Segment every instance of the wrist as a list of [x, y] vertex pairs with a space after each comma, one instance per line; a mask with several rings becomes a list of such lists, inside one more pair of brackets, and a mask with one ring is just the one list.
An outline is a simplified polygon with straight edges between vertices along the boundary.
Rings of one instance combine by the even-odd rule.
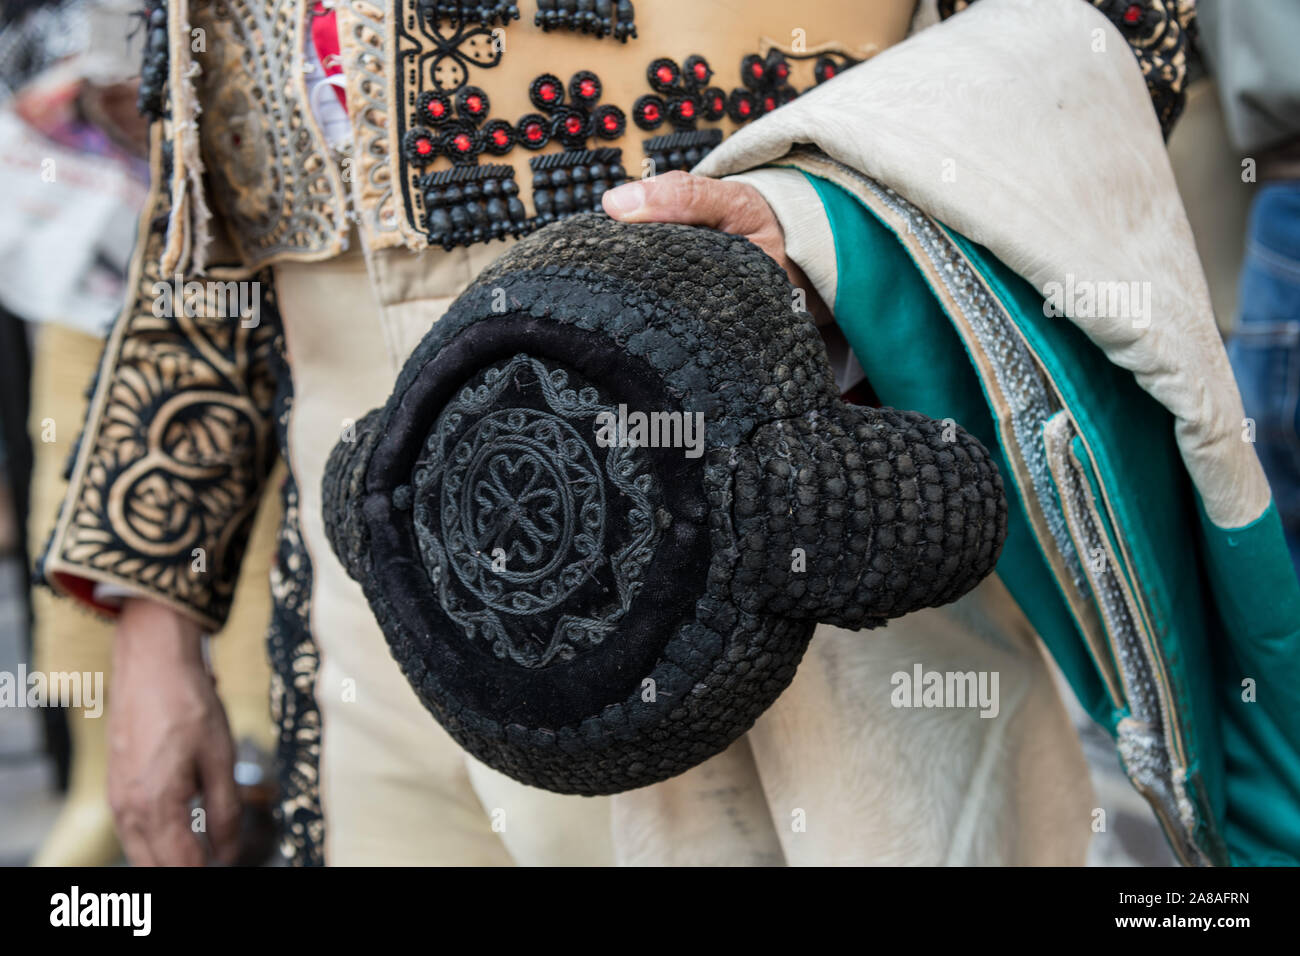
[[124, 599], [118, 621], [114, 643], [115, 653], [126, 655], [144, 654], [154, 659], [171, 660], [179, 664], [203, 667], [203, 629], [198, 623], [165, 604], [143, 597], [133, 597]]

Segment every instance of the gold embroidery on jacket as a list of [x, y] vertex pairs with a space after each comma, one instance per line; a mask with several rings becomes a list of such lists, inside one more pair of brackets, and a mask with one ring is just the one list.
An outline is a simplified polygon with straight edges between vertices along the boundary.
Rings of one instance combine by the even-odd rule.
[[[278, 321], [273, 308], [262, 305], [256, 322], [227, 314], [233, 283], [204, 283], [174, 302], [175, 278], [162, 275], [158, 263], [170, 210], [161, 125], [153, 125], [154, 185], [145, 208], [131, 272], [130, 298], [107, 341], [65, 501], [44, 562], [44, 577], [59, 589], [69, 586], [59, 575], [127, 586], [167, 603], [214, 628], [225, 618], [261, 489], [273, 459], [270, 413], [275, 389], [268, 362]], [[187, 315], [187, 298], [197, 314]]]

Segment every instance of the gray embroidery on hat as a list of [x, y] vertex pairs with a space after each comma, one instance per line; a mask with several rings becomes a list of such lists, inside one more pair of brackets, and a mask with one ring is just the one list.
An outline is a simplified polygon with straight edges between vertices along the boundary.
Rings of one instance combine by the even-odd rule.
[[[519, 354], [503, 365], [486, 370], [481, 384], [468, 386], [441, 412], [414, 471], [416, 537], [444, 613], [462, 626], [468, 639], [486, 642], [496, 655], [525, 667], [542, 667], [598, 645], [629, 609], [657, 542], [651, 478], [633, 446], [609, 447], [602, 467], [583, 433], [594, 435], [597, 416], [616, 413], [593, 388], [568, 388], [569, 373]], [[614, 584], [613, 598], [594, 614], [543, 617], [606, 567]], [[500, 396], [511, 386], [535, 394], [547, 408], [497, 407]], [[615, 536], [628, 544], [608, 553], [606, 514], [623, 521]], [[617, 507], [607, 508], [605, 481], [621, 500]]]

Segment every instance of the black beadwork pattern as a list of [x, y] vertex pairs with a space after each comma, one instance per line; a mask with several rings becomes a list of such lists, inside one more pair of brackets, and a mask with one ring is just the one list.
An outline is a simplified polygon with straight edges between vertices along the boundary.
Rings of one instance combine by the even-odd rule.
[[543, 113], [526, 115], [515, 128], [518, 140], [528, 148], [538, 149], [555, 139], [565, 147], [564, 152], [540, 155], [530, 160], [536, 225], [544, 225], [574, 213], [601, 210], [601, 198], [606, 191], [628, 181], [620, 149], [608, 147], [587, 149], [590, 138], [609, 140], [618, 139], [626, 131], [626, 117], [617, 106], [598, 104], [603, 88], [598, 76], [590, 71], [580, 71], [572, 76], [566, 87], [554, 74], [541, 74], [529, 84], [530, 101]]
[[511, 21], [521, 18], [517, 4], [505, 0], [441, 0], [418, 0], [421, 14], [427, 21], [440, 21], [462, 26], [477, 24], [482, 27], [489, 27], [495, 24], [505, 25]]
[[543, 225], [579, 212], [601, 212], [603, 192], [627, 181], [626, 173], [621, 163], [621, 151], [613, 148], [600, 148], [592, 150], [572, 150], [540, 156], [529, 161], [533, 174], [533, 200], [538, 224]]
[[720, 88], [709, 84], [714, 72], [708, 61], [701, 55], [691, 55], [681, 65], [669, 58], [656, 58], [646, 69], [647, 82], [654, 92], [640, 97], [633, 106], [633, 122], [643, 130], [654, 131], [668, 123], [677, 131], [671, 135], [652, 137], [644, 142], [643, 149], [655, 173], [690, 169], [722, 140], [721, 130], [696, 130], [700, 120], [717, 121], [727, 112], [728, 94]]
[[715, 74], [706, 58], [694, 53], [681, 64], [667, 57], [655, 58], [646, 69], [647, 82], [653, 91], [638, 98], [632, 108], [632, 120], [638, 127], [651, 133], [669, 123], [676, 132], [647, 139], [642, 146], [656, 173], [691, 169], [722, 141], [720, 129], [697, 129], [700, 122], [717, 122], [725, 116], [738, 125], [769, 113], [797, 97], [798, 93], [792, 85], [789, 58], [804, 59], [816, 56], [814, 74], [819, 85], [858, 61], [843, 53], [825, 53], [800, 55], [771, 50], [765, 57], [757, 54], [745, 55], [740, 64], [741, 84], [728, 91], [711, 83]]
[[420, 180], [426, 211], [426, 221], [430, 241], [448, 248], [504, 238], [508, 235], [521, 236], [533, 227], [518, 196], [513, 166], [495, 165], [457, 165], [450, 169], [425, 174]]
[[657, 172], [676, 170], [689, 170], [699, 163], [711, 150], [721, 143], [723, 136], [720, 129], [679, 132], [647, 139], [643, 145], [644, 152]]
[[137, 95], [137, 108], [139, 113], [152, 122], [162, 118], [164, 111], [164, 93], [167, 77], [169, 60], [166, 0], [146, 0], [143, 12], [145, 35], [140, 82]]
[[402, 138], [402, 156], [408, 167], [424, 171], [442, 156], [451, 161], [453, 168], [420, 173], [414, 181], [424, 212], [420, 222], [431, 243], [447, 249], [524, 234], [532, 227], [520, 198], [513, 167], [503, 164], [479, 164], [480, 155], [505, 156], [516, 144], [516, 128], [505, 120], [488, 118], [492, 106], [488, 94], [478, 86], [466, 84], [453, 91], [427, 89], [415, 98], [415, 111]]
[[584, 33], [598, 37], [613, 36], [622, 42], [637, 37], [634, 6], [629, 0], [538, 0], [534, 23], [546, 32], [558, 29]]
[[[775, 263], [742, 237], [676, 225], [630, 225], [587, 214], [535, 233], [488, 268], [431, 329], [402, 370], [389, 402], [358, 422], [356, 440], [335, 445], [324, 478], [326, 532], [337, 555], [362, 587], [400, 667], [426, 707], [470, 754], [521, 782], [564, 793], [606, 794], [655, 783], [702, 762], [740, 737], [789, 684], [818, 619], [857, 628], [961, 596], [995, 566], [1006, 530], [1006, 503], [997, 469], [977, 439], [915, 413], [847, 406], [839, 400], [821, 339], [808, 316], [791, 312], [789, 280]], [[588, 415], [614, 406], [704, 415], [702, 456], [690, 460], [680, 448], [600, 447]], [[494, 586], [478, 552], [496, 536], [504, 546], [532, 548], [516, 575]], [[584, 589], [587, 574], [615, 574], [614, 554], [633, 564], [639, 588], [624, 613], [607, 586]], [[649, 560], [618, 548], [639, 533], [654, 510]], [[584, 488], [585, 505], [550, 504], [567, 478]], [[644, 502], [612, 491], [616, 474], [639, 485]], [[468, 571], [449, 601], [446, 576], [456, 560]], [[596, 621], [603, 631], [553, 630], [565, 619]], [[466, 472], [430, 472], [432, 450]], [[443, 504], [473, 491], [469, 514]], [[528, 574], [550, 554], [558, 564], [535, 580]], [[589, 543], [578, 548], [567, 527], [590, 529]], [[541, 553], [532, 545], [540, 538], [570, 543]], [[534, 627], [534, 604], [553, 600]], [[613, 543], [601, 530], [626, 529]]]
[[[502, 54], [490, 27], [519, 18], [515, 4], [440, 0], [396, 0], [398, 63], [395, 79], [397, 103], [413, 103], [413, 110], [397, 109], [402, 164], [401, 193], [409, 220], [424, 231], [430, 243], [447, 249], [524, 233], [530, 228], [511, 166], [501, 164], [479, 165], [480, 155], [503, 156], [516, 144], [515, 127], [503, 119], [488, 119], [492, 103], [483, 89], [468, 82], [471, 66], [488, 70], [500, 64]], [[441, 157], [451, 161], [451, 170], [427, 171]]]

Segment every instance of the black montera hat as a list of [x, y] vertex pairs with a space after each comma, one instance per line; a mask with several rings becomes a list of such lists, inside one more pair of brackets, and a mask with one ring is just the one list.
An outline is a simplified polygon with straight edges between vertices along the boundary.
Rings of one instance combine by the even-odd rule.
[[399, 665], [425, 706], [469, 753], [519, 781], [562, 793], [607, 794], [662, 781], [703, 761], [742, 735], [790, 682], [818, 621], [858, 629], [959, 598], [994, 568], [1006, 532], [1006, 504], [1000, 477], [982, 444], [959, 428], [910, 412], [846, 405], [838, 396], [820, 336], [809, 316], [792, 310], [792, 288], [780, 267], [744, 238], [679, 225], [629, 225], [586, 214], [552, 225], [516, 245], [481, 276], [432, 327], [408, 361], [388, 402], [357, 423], [355, 438], [334, 448], [324, 479], [325, 522], [333, 548], [362, 587]]

